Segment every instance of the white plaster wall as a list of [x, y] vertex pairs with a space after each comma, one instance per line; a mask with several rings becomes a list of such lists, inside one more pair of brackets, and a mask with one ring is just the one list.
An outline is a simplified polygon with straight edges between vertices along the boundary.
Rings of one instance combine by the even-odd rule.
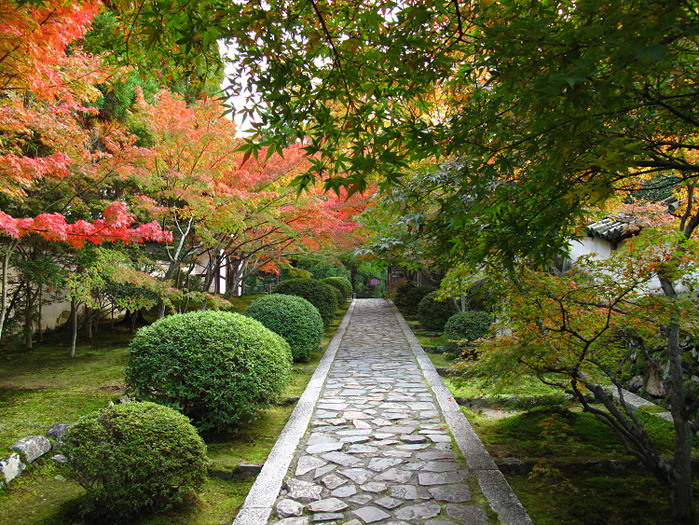
[[66, 323], [70, 316], [71, 303], [67, 296], [67, 292], [65, 291], [61, 293], [62, 299], [52, 303], [48, 304], [45, 302], [51, 300], [49, 294], [44, 293], [42, 294], [44, 303], [42, 306], [42, 324], [44, 330], [52, 330]]
[[[596, 254], [596, 259], [600, 260], [604, 260], [608, 258], [614, 250], [612, 250], [612, 245], [607, 241], [594, 237], [587, 237], [581, 240], [571, 242], [570, 247], [570, 257], [573, 261], [577, 260], [580, 256], [592, 253]], [[662, 288], [659, 280], [655, 277], [646, 288], [646, 292], [650, 294], [658, 294], [662, 293]], [[677, 284], [676, 289], [678, 293], [686, 293], [688, 290], [686, 286]], [[617, 249], [623, 249], [624, 240], [617, 247]], [[699, 275], [693, 277], [699, 280]]]
[[603, 260], [608, 258], [613, 251], [611, 243], [607, 241], [594, 237], [587, 237], [580, 240], [572, 241], [570, 245], [570, 257], [573, 261], [577, 260], [580, 256], [592, 253], [596, 254], [596, 259]]

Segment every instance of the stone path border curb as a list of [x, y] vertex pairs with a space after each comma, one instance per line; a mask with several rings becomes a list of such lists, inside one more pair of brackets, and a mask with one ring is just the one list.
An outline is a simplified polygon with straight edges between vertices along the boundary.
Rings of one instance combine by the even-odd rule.
[[492, 508], [502, 523], [508, 525], [534, 525], [531, 519], [466, 418], [419, 342], [396, 307], [389, 301], [390, 305], [417, 360], [430, 387], [433, 391], [456, 443], [477, 479], [480, 489], [488, 499]]
[[233, 523], [235, 525], [263, 525], [267, 523], [299, 443], [307, 430], [313, 411], [350, 320], [356, 304], [353, 300], [308, 384], [263, 466]]

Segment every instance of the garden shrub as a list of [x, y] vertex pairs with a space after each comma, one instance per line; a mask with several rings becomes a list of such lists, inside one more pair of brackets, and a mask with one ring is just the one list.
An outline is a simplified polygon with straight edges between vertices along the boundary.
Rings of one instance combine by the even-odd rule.
[[410, 314], [416, 314], [418, 310], [420, 302], [429, 294], [436, 291], [438, 289], [436, 287], [427, 285], [418, 285], [418, 286], [408, 291], [407, 296], [407, 301], [408, 305], [405, 310]]
[[343, 297], [343, 301], [352, 295], [353, 291], [352, 285], [348, 279], [341, 277], [328, 277], [320, 281], [328, 284], [337, 288], [342, 292]]
[[271, 330], [284, 338], [290, 345], [294, 362], [309, 362], [311, 353], [320, 344], [324, 331], [323, 321], [317, 309], [308, 301], [302, 297], [282, 294], [273, 294], [258, 298], [245, 310], [244, 315], [255, 319]]
[[312, 272], [306, 269], [289, 266], [288, 273], [290, 278], [296, 278], [309, 279], [313, 278]]
[[148, 402], [131, 402], [96, 411], [81, 418], [67, 430], [62, 439], [59, 451], [69, 460], [69, 475], [88, 491], [80, 507], [83, 514], [100, 523], [132, 523], [137, 516], [147, 513], [166, 510], [200, 488], [206, 480], [208, 463], [205, 444], [187, 418], [171, 408]]
[[332, 290], [335, 296], [338, 306], [338, 307], [344, 304], [346, 299], [346, 297], [341, 289], [335, 286], [333, 286], [327, 283], [323, 283], [329, 286]]
[[404, 281], [396, 285], [393, 291], [393, 299], [394, 303], [398, 308], [402, 310], [406, 308], [407, 304], [407, 295], [409, 291], [418, 285], [412, 281]]
[[395, 297], [394, 302], [398, 308], [408, 315], [415, 315], [418, 310], [419, 304], [424, 297], [437, 289], [433, 286], [419, 285], [411, 281], [406, 281], [397, 287], [395, 291]]
[[280, 283], [273, 291], [278, 294], [282, 294], [299, 296], [307, 300], [317, 308], [323, 320], [324, 325], [327, 326], [333, 322], [338, 305], [337, 298], [333, 287], [320, 281], [313, 279], [290, 279]]
[[258, 415], [258, 411], [277, 401], [290, 381], [291, 369], [291, 353], [288, 343], [257, 321], [239, 314], [219, 311], [198, 311], [168, 316], [140, 330], [131, 342], [125, 375], [128, 389], [137, 391], [139, 398], [160, 403], [176, 409], [193, 420], [193, 424], [201, 431], [219, 431], [233, 428]]
[[493, 321], [492, 315], [486, 312], [473, 310], [454, 314], [449, 318], [444, 326], [444, 335], [446, 350], [450, 353], [460, 353], [466, 348], [469, 343], [486, 335]]
[[437, 300], [438, 292], [436, 290], [427, 294], [419, 303], [417, 311], [417, 317], [422, 327], [431, 330], [435, 330], [442, 331], [448, 319], [458, 311], [456, 307], [451, 299]]

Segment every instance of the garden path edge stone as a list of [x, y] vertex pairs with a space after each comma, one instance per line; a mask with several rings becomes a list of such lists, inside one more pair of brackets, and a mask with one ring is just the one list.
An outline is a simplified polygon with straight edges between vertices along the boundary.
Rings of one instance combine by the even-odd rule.
[[533, 525], [533, 522], [503, 475], [464, 415], [429, 358], [422, 348], [417, 339], [396, 307], [391, 303], [392, 308], [405, 335], [422, 369], [426, 379], [436, 396], [455, 441], [478, 480], [479, 486], [504, 525]]
[[352, 301], [351, 305], [342, 320], [335, 335], [329, 344], [308, 384], [270, 453], [245, 500], [241, 509], [234, 521], [234, 525], [261, 525], [267, 523], [272, 513], [273, 507], [281, 489], [284, 478], [295, 455], [296, 449], [310, 422], [310, 419], [330, 368], [355, 307], [356, 301]]

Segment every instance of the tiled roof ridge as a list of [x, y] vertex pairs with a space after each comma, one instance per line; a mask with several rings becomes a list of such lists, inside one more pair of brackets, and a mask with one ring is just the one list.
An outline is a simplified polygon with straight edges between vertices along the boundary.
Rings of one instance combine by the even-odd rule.
[[617, 214], [608, 216], [598, 221], [589, 223], [587, 226], [589, 236], [603, 239], [613, 243], [617, 243], [625, 239], [636, 235], [641, 231], [642, 227], [634, 220], [633, 216], [624, 214]]

